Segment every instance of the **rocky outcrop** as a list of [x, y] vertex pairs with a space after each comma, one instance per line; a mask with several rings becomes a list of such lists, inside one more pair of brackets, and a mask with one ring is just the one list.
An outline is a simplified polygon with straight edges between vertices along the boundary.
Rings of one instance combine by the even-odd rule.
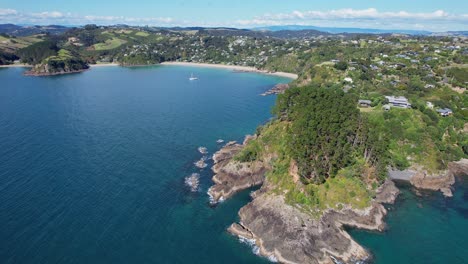
[[235, 142], [229, 142], [220, 150], [213, 155], [214, 165], [212, 169], [215, 174], [212, 179], [215, 184], [207, 191], [210, 197], [211, 203], [216, 203], [230, 197], [234, 194], [242, 190], [255, 186], [261, 185], [264, 179], [264, 175], [266, 171], [266, 167], [263, 162], [259, 161], [249, 162], [239, 162], [234, 160], [233, 157], [241, 151], [243, 147], [252, 137], [248, 136], [242, 145]]
[[422, 170], [417, 172], [410, 178], [410, 183], [417, 188], [429, 190], [440, 191], [447, 197], [452, 197], [453, 195], [451, 190], [451, 186], [455, 183], [455, 179], [453, 174], [448, 170], [443, 172], [439, 174], [430, 174], [426, 171]]
[[425, 170], [419, 166], [414, 166], [410, 169], [402, 171], [394, 170], [389, 171], [390, 178], [396, 180], [403, 180], [408, 181], [417, 188], [429, 190], [440, 191], [447, 197], [452, 197], [452, 186], [455, 182], [455, 176], [460, 175], [468, 175], [468, 159], [463, 159], [457, 162], [449, 162], [447, 170], [436, 173], [430, 173]]
[[332, 263], [336, 260], [351, 263], [370, 258], [370, 254], [350, 237], [344, 228], [346, 226], [371, 230], [382, 231], [385, 227], [383, 219], [387, 212], [381, 203], [393, 203], [399, 191], [389, 179], [378, 191], [377, 197], [373, 200], [371, 206], [363, 210], [358, 210], [347, 208], [340, 210], [328, 210], [318, 219], [298, 208], [285, 203], [283, 196], [270, 194], [265, 184], [256, 194], [254, 200], [239, 211], [240, 222], [231, 225], [227, 231], [237, 236], [255, 241], [261, 255], [277, 260], [282, 263]]
[[290, 87], [289, 84], [278, 84], [266, 92], [261, 94], [263, 96], [265, 96], [275, 94], [281, 94], [283, 93]]

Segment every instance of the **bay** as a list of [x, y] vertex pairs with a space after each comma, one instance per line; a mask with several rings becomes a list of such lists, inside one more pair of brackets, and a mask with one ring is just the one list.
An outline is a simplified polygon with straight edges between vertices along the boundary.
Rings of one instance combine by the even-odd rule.
[[[209, 206], [206, 191], [212, 185], [210, 168], [199, 170], [193, 163], [202, 157], [197, 147], [206, 146], [211, 154], [221, 146], [215, 140], [242, 140], [245, 135], [254, 132], [257, 126], [268, 120], [276, 97], [258, 96], [277, 83], [290, 81], [283, 78], [250, 73], [235, 73], [229, 70], [170, 66], [136, 68], [100, 67], [78, 74], [49, 77], [26, 77], [22, 75], [24, 69], [0, 69], [0, 259], [5, 263], [256, 263], [265, 261], [252, 253], [251, 248], [226, 233], [226, 228], [237, 219], [237, 211], [249, 201], [249, 190], [215, 208]], [[201, 187], [195, 194], [184, 183], [184, 178], [193, 173], [200, 173]], [[192, 72], [199, 78], [198, 82], [187, 80]]]

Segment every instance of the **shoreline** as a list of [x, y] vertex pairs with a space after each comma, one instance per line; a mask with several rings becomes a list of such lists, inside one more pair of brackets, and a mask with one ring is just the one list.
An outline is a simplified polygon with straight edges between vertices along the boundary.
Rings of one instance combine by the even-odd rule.
[[10, 64], [8, 65], [0, 65], [0, 68], [17, 68], [21, 67], [30, 68], [34, 67], [32, 65], [24, 64]]
[[242, 72], [248, 72], [264, 74], [274, 76], [284, 77], [287, 78], [294, 79], [294, 80], [298, 78], [298, 75], [293, 73], [279, 72], [269, 72], [265, 70], [260, 70], [256, 68], [252, 67], [244, 66], [233, 65], [215, 64], [203, 63], [183, 62], [165, 62], [161, 63], [161, 65], [184, 66], [211, 68], [225, 69], [237, 71]]
[[89, 66], [90, 68], [95, 67], [111, 67], [120, 66], [120, 64], [116, 63], [100, 63], [98, 64], [89, 64]]
[[[118, 63], [89, 64], [89, 68], [102, 67], [114, 67], [119, 66], [124, 67], [147, 66], [163, 65], [170, 66], [180, 66], [197, 67], [212, 68], [232, 70], [241, 73], [256, 73], [287, 78], [294, 80], [298, 79], [298, 75], [293, 73], [281, 72], [269, 72], [265, 70], [260, 70], [256, 68], [252, 67], [244, 66], [233, 65], [215, 64], [203, 63], [181, 62], [161, 62], [163, 63], [152, 65], [141, 65], [123, 66]], [[24, 64], [11, 64], [9, 65], [0, 65], [0, 68], [18, 68], [22, 67], [27, 68], [32, 68], [32, 65]]]

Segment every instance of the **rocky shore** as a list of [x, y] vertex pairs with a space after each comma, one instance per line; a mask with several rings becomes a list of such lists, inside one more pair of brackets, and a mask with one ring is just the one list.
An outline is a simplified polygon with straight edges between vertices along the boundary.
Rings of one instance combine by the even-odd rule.
[[231, 197], [231, 196], [240, 191], [248, 188], [260, 185], [263, 183], [266, 168], [262, 162], [257, 161], [246, 163], [242, 163], [234, 160], [233, 157], [242, 150], [243, 147], [252, 137], [247, 136], [243, 144], [239, 144], [234, 141], [229, 142], [220, 150], [213, 155], [214, 165], [212, 169], [215, 174], [212, 179], [215, 184], [208, 191], [212, 203], [216, 203]]
[[289, 84], [278, 84], [266, 92], [261, 94], [263, 96], [271, 95], [276, 94], [281, 94], [285, 92], [289, 87]]
[[396, 180], [402, 180], [410, 182], [414, 187], [421, 189], [429, 190], [440, 191], [447, 197], [452, 197], [452, 186], [455, 182], [455, 176], [459, 176], [468, 175], [468, 159], [463, 159], [457, 162], [450, 162], [448, 165], [448, 169], [434, 174], [429, 173], [425, 170], [419, 166], [413, 166], [413, 168], [402, 171], [394, 170], [389, 171], [390, 178]]
[[356, 263], [370, 258], [370, 253], [352, 239], [346, 231], [344, 227], [351, 227], [369, 230], [383, 231], [385, 227], [383, 219], [387, 212], [381, 203], [393, 203], [399, 192], [392, 181], [388, 180], [379, 190], [371, 206], [363, 210], [357, 210], [346, 207], [341, 210], [327, 210], [318, 220], [298, 208], [286, 204], [283, 196], [267, 193], [268, 186], [264, 185], [259, 191], [255, 192], [253, 201], [239, 210], [240, 221], [231, 225], [228, 230], [232, 234], [247, 239], [253, 240], [258, 248], [261, 255], [278, 261], [282, 263], [334, 263], [338, 261], [346, 263]]
[[85, 63], [80, 61], [78, 62], [74, 62], [73, 60], [73, 63], [67, 63], [69, 64], [64, 63], [59, 66], [57, 66], [53, 67], [46, 63], [44, 64], [40, 64], [36, 65], [30, 70], [25, 72], [24, 75], [29, 76], [50, 76], [67, 74], [78, 73], [83, 72], [89, 69], [89, 65], [85, 64]]
[[283, 194], [274, 194], [269, 183], [265, 180], [264, 175], [268, 168], [268, 162], [239, 163], [232, 158], [241, 151], [244, 145], [249, 139], [248, 137], [243, 145], [231, 141], [213, 156], [215, 163], [213, 170], [216, 174], [213, 178], [215, 184], [208, 192], [214, 203], [230, 197], [237, 192], [253, 186], [263, 184], [261, 188], [252, 194], [253, 200], [239, 211], [240, 221], [231, 225], [227, 230], [232, 234], [255, 244], [259, 249], [259, 254], [273, 260], [283, 263], [334, 263], [340, 261], [347, 263], [353, 263], [370, 258], [370, 253], [354, 241], [345, 230], [345, 227], [350, 227], [380, 231], [384, 230], [385, 226], [383, 219], [387, 212], [382, 203], [393, 203], [399, 192], [391, 180], [387, 180], [377, 191], [376, 196], [369, 207], [362, 210], [358, 210], [345, 206], [340, 210], [329, 209], [317, 219], [300, 208], [286, 204]]
[[45, 76], [52, 76], [68, 74], [76, 73], [80, 73], [85, 71], [89, 69], [81, 69], [79, 70], [66, 71], [52, 72], [41, 72], [31, 71], [27, 71], [23, 74], [26, 76], [34, 76], [38, 77]]

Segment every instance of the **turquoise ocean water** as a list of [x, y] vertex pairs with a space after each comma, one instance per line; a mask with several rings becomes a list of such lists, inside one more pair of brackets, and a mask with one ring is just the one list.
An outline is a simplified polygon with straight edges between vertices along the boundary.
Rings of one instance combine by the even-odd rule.
[[[208, 167], [202, 170], [196, 168], [193, 163], [202, 157], [197, 147], [205, 146], [211, 154], [221, 146], [215, 140], [242, 140], [245, 134], [253, 133], [256, 127], [269, 119], [275, 96], [263, 97], [259, 95], [277, 83], [289, 81], [283, 78], [224, 70], [173, 66], [135, 68], [101, 67], [79, 74], [40, 78], [22, 76], [23, 68], [0, 69], [0, 263], [268, 263], [253, 254], [251, 248], [225, 232], [226, 228], [237, 219], [237, 211], [250, 200], [248, 190], [214, 208], [209, 206], [206, 191], [211, 185], [211, 172]], [[468, 253], [462, 242], [468, 241], [467, 230], [467, 183], [462, 183], [451, 201], [436, 195], [417, 197], [406, 190], [388, 216], [389, 229], [384, 235], [352, 230], [354, 237], [374, 252], [376, 263], [467, 263]], [[184, 178], [193, 173], [200, 173], [200, 191], [193, 193], [184, 183]], [[189, 82], [188, 78], [192, 72], [199, 77], [199, 81]]]

